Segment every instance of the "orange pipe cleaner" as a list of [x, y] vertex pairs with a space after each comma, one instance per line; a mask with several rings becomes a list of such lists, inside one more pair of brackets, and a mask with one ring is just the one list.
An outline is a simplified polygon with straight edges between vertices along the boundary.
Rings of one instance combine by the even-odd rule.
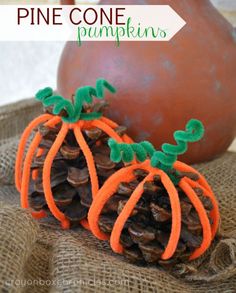
[[19, 144], [16, 158], [15, 169], [15, 184], [18, 191], [20, 192], [21, 187], [22, 175], [22, 165], [24, 154], [25, 149], [27, 141], [33, 129], [35, 128], [41, 123], [46, 121], [52, 117], [52, 115], [46, 114], [45, 114], [36, 118], [27, 126], [22, 135]]
[[[19, 145], [16, 159], [15, 170], [15, 183], [18, 190], [21, 194], [21, 206], [24, 208], [29, 208], [28, 193], [30, 178], [36, 181], [38, 174], [38, 170], [33, 170], [31, 176], [31, 165], [35, 156], [39, 157], [43, 155], [44, 149], [39, 147], [42, 137], [38, 130], [31, 143], [24, 159], [24, 154], [27, 142], [32, 131], [41, 124], [47, 126], [54, 127], [61, 122], [61, 128], [52, 146], [48, 152], [44, 163], [42, 181], [43, 179], [43, 188], [46, 202], [51, 213], [60, 221], [63, 228], [69, 228], [70, 222], [62, 212], [58, 208], [53, 198], [51, 187], [50, 179], [52, 163], [62, 144], [67, 134], [69, 129], [73, 130], [76, 140], [84, 155], [88, 166], [92, 189], [92, 197], [95, 198], [99, 188], [98, 180], [94, 160], [90, 149], [82, 134], [82, 130], [96, 127], [100, 129], [112, 138], [120, 142], [132, 141], [127, 135], [119, 136], [114, 130], [118, 124], [96, 112], [82, 112], [82, 106], [85, 101], [88, 104], [92, 102], [92, 96], [98, 97], [99, 99], [103, 98], [103, 86], [112, 92], [116, 90], [104, 80], [97, 80], [96, 89], [89, 87], [79, 88], [76, 92], [74, 105], [69, 101], [60, 96], [53, 96], [53, 91], [49, 88], [39, 91], [35, 96], [46, 106], [53, 106], [53, 114], [43, 114], [32, 121], [27, 127], [23, 133]], [[38, 212], [32, 211], [32, 215], [36, 218], [46, 217], [46, 214], [43, 210]], [[67, 112], [68, 117], [61, 117], [56, 115], [62, 110]], [[87, 220], [82, 220], [80, 224], [89, 230], [89, 226]], [[22, 166], [23, 160], [25, 165]]]
[[[179, 240], [181, 228], [181, 214], [180, 203], [177, 190], [175, 185], [180, 187], [184, 192], [191, 202], [197, 213], [202, 227], [203, 234], [201, 245], [190, 255], [190, 260], [197, 258], [203, 254], [209, 247], [213, 238], [215, 237], [219, 225], [220, 217], [218, 204], [211, 188], [203, 176], [193, 168], [183, 163], [175, 160], [177, 152], [182, 153], [187, 150], [186, 141], [197, 141], [203, 134], [203, 125], [197, 120], [190, 120], [187, 125], [185, 132], [181, 131], [177, 131], [175, 135], [178, 145], [174, 146], [167, 144], [163, 145], [164, 154], [155, 150], [151, 144], [147, 142], [143, 142], [139, 144], [127, 144], [110, 141], [109, 145], [111, 148], [111, 157], [116, 163], [122, 159], [126, 162], [130, 162], [132, 165], [121, 169], [110, 177], [99, 191], [90, 208], [88, 215], [88, 220], [92, 233], [98, 238], [102, 240], [108, 240], [110, 237], [110, 245], [114, 252], [123, 253], [123, 248], [120, 242], [120, 237], [125, 224], [143, 193], [144, 189], [144, 183], [152, 180], [155, 175], [159, 175], [163, 185], [168, 193], [171, 205], [172, 225], [169, 239], [161, 258], [166, 260], [172, 257], [175, 252]], [[131, 195], [122, 210], [119, 214], [115, 222], [110, 236], [102, 232], [99, 227], [98, 223], [101, 212], [106, 203], [116, 192], [120, 182], [131, 182], [135, 177], [133, 171], [137, 169], [142, 169], [147, 171], [148, 175], [140, 182]], [[194, 190], [196, 187], [201, 188], [205, 196], [211, 200], [213, 208], [210, 213], [212, 221], [212, 226], [209, 220], [205, 209], [201, 201]], [[173, 173], [168, 173], [171, 168], [175, 168], [177, 176], [178, 171], [195, 173], [200, 177], [196, 182], [184, 176], [180, 181]], [[134, 157], [136, 153], [136, 160], [139, 159], [140, 163], [135, 162]], [[148, 154], [150, 159], [146, 159]]]

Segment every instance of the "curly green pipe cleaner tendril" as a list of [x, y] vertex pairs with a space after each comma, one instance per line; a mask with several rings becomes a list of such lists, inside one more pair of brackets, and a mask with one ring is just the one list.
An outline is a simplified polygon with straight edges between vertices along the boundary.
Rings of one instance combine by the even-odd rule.
[[147, 141], [144, 141], [140, 143], [133, 143], [129, 144], [125, 143], [118, 143], [113, 139], [110, 138], [108, 141], [108, 144], [111, 150], [110, 157], [112, 161], [117, 163], [121, 161], [123, 161], [126, 163], [132, 162], [136, 157], [139, 162], [141, 162], [145, 161], [148, 157], [152, 157], [155, 151], [155, 149], [151, 143]]
[[204, 133], [204, 126], [200, 121], [195, 119], [191, 119], [186, 125], [186, 130], [184, 131], [179, 130], [174, 132], [174, 138], [177, 144], [175, 145], [164, 143], [162, 146], [162, 151], [156, 151], [152, 144], [146, 141], [140, 143], [128, 144], [122, 143], [118, 143], [112, 139], [109, 140], [108, 143], [111, 150], [110, 159], [115, 162], [119, 162], [122, 160], [127, 163], [133, 161], [135, 157], [139, 162], [143, 162], [149, 157], [151, 161], [150, 162], [152, 167], [158, 168], [166, 172], [170, 177], [174, 184], [177, 184], [179, 179], [171, 172], [170, 172], [173, 168], [173, 166], [177, 159], [177, 156], [186, 152], [188, 147], [188, 142], [195, 142], [199, 140], [203, 137]]
[[62, 117], [62, 121], [69, 123], [74, 123], [80, 120], [90, 120], [99, 119], [102, 115], [102, 113], [98, 112], [83, 113], [82, 111], [84, 103], [91, 104], [93, 101], [93, 97], [100, 99], [104, 99], [104, 90], [107, 89], [112, 93], [116, 93], [116, 89], [104, 79], [98, 79], [96, 82], [96, 88], [89, 86], [85, 86], [77, 89], [75, 93], [74, 104], [69, 100], [59, 95], [53, 95], [53, 91], [49, 86], [43, 89], [38, 91], [36, 95], [36, 99], [42, 102], [43, 106], [46, 107], [53, 106], [53, 111], [52, 111], [54, 115], [58, 115], [62, 110], [65, 110], [67, 114], [67, 117]]

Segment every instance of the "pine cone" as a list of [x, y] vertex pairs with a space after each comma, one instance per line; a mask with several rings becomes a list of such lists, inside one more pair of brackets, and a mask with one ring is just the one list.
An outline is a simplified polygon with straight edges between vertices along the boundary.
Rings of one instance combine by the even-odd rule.
[[199, 141], [204, 135], [204, 125], [198, 120], [192, 119], [187, 122], [184, 130], [177, 130], [174, 134], [176, 145], [165, 143], [161, 146], [162, 151], [156, 150], [150, 142], [146, 141], [138, 143], [119, 143], [111, 138], [108, 143], [111, 150], [111, 159], [115, 162], [123, 161], [130, 164], [109, 178], [100, 190], [92, 203], [88, 213], [88, 220], [92, 233], [98, 238], [102, 240], [110, 239], [110, 246], [114, 252], [122, 254], [132, 262], [142, 262], [158, 264], [169, 267], [178, 262], [195, 259], [201, 256], [210, 246], [219, 226], [220, 215], [217, 201], [208, 183], [201, 174], [189, 166], [177, 160], [177, 156], [187, 151], [188, 143]]
[[[88, 209], [92, 201], [91, 187], [90, 178], [85, 158], [77, 143], [76, 139], [72, 130], [69, 131], [60, 149], [53, 162], [51, 172], [51, 186], [54, 199], [57, 206], [66, 216], [71, 222], [72, 226], [78, 225], [81, 220], [87, 217]], [[30, 205], [34, 210], [38, 211], [42, 209], [48, 211], [46, 202], [43, 191], [42, 178], [42, 170], [46, 156], [54, 141], [61, 127], [61, 123], [52, 128], [41, 125], [37, 129], [43, 137], [39, 147], [45, 150], [41, 156], [35, 157], [31, 166], [31, 170], [37, 170], [37, 176], [36, 180], [31, 179], [30, 186], [29, 199]], [[88, 130], [81, 130], [89, 147], [92, 152], [95, 163], [100, 187], [107, 178], [120, 168], [124, 166], [123, 163], [115, 163], [110, 160], [110, 150], [107, 144], [108, 136], [101, 130], [95, 127]], [[99, 111], [103, 111], [108, 105], [102, 101], [93, 105], [84, 106], [84, 110]], [[121, 137], [126, 131], [126, 127], [118, 126], [115, 130]], [[50, 107], [44, 110], [50, 113]], [[62, 116], [66, 113], [62, 112]]]
[[[195, 209], [190, 201], [183, 191], [178, 187], [176, 187], [178, 191], [180, 200], [182, 218], [181, 216], [182, 225], [180, 237], [176, 251], [172, 258], [168, 260], [162, 260], [161, 256], [168, 242], [171, 228], [172, 217], [169, 197], [166, 190], [160, 180], [159, 176], [155, 176], [153, 181], [144, 183], [144, 191], [140, 199], [133, 210], [122, 231], [120, 242], [124, 248], [123, 253], [126, 258], [131, 262], [150, 263], [159, 264], [163, 266], [170, 267], [179, 262], [187, 260], [194, 250], [200, 246], [202, 241], [202, 227]], [[130, 182], [121, 182], [117, 190], [104, 207], [101, 215], [99, 219], [99, 226], [102, 232], [110, 234], [117, 217], [122, 210], [132, 192], [147, 174], [147, 171], [137, 168], [134, 172], [136, 179]], [[199, 188], [194, 189], [207, 212], [210, 223], [211, 221], [209, 214], [213, 207], [210, 199], [203, 196], [203, 190]], [[194, 173], [185, 173], [177, 172], [181, 178], [185, 176], [194, 180], [198, 180], [198, 175]]]

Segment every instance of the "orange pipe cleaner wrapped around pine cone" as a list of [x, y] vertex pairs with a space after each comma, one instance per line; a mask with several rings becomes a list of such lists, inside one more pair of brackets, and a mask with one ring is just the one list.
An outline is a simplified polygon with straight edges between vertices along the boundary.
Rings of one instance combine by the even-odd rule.
[[[100, 79], [96, 81], [96, 88], [87, 86], [77, 89], [74, 98], [74, 103], [58, 95], [53, 95], [52, 88], [46, 88], [39, 91], [36, 95], [36, 99], [40, 100], [45, 108], [52, 113], [46, 113], [33, 120], [28, 126], [23, 133], [19, 145], [15, 167], [15, 183], [17, 188], [21, 195], [21, 205], [24, 209], [30, 207], [28, 195], [29, 193], [29, 186], [31, 181], [35, 182], [39, 175], [39, 168], [32, 171], [34, 160], [38, 160], [43, 158], [42, 171], [42, 194], [44, 194], [47, 206], [53, 215], [60, 221], [63, 228], [70, 228], [70, 221], [63, 211], [59, 208], [55, 202], [51, 185], [51, 172], [56, 156], [62, 152], [62, 146], [67, 136], [71, 132], [74, 137], [75, 143], [77, 143], [76, 147], [69, 149], [72, 157], [78, 152], [82, 151], [84, 157], [86, 162], [91, 184], [91, 189], [92, 197], [94, 199], [99, 189], [99, 183], [93, 155], [83, 132], [85, 132], [95, 128], [104, 133], [118, 142], [131, 142], [131, 140], [125, 133], [120, 135], [115, 131], [118, 126], [116, 123], [103, 116], [96, 104], [93, 105], [97, 111], [92, 111], [93, 97], [103, 99], [105, 88], [114, 94], [115, 88], [109, 84], [106, 80]], [[50, 147], [40, 146], [44, 135], [39, 131], [39, 127], [50, 129], [52, 132], [58, 130]], [[41, 218], [47, 216], [46, 211], [42, 209], [38, 211], [32, 211], [32, 215], [36, 218]], [[36, 132], [24, 159], [24, 154], [27, 142], [30, 136], [36, 129]], [[89, 229], [87, 220], [83, 218], [80, 222], [84, 227]], [[96, 145], [101, 143], [98, 138]]]
[[[220, 216], [217, 202], [210, 186], [201, 174], [193, 168], [177, 160], [177, 154], [183, 154], [187, 149], [187, 143], [200, 140], [204, 133], [204, 128], [200, 121], [193, 119], [187, 123], [185, 131], [177, 131], [173, 134], [178, 145], [162, 144], [162, 151], [156, 151], [150, 142], [146, 142], [126, 144], [110, 139], [109, 144], [111, 151], [111, 160], [118, 162], [122, 160], [130, 165], [122, 168], [112, 175], [104, 184], [93, 201], [88, 214], [88, 219], [91, 231], [98, 238], [102, 240], [110, 240], [111, 247], [114, 252], [125, 255], [129, 259], [133, 261], [143, 261], [151, 263], [168, 264], [172, 261], [198, 258], [209, 248], [218, 228]], [[115, 215], [108, 215], [104, 209], [112, 200], [123, 195], [124, 200], [120, 201]]]

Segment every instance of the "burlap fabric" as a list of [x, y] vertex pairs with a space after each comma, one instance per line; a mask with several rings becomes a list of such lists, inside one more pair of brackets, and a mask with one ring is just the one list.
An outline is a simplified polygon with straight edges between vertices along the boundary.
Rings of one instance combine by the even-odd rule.
[[227, 153], [220, 158], [206, 164], [196, 166], [206, 177], [212, 185], [219, 200], [222, 220], [220, 234], [209, 251], [201, 258], [194, 262], [176, 266], [174, 272], [169, 272], [153, 267], [141, 267], [127, 263], [121, 256], [112, 253], [107, 243], [97, 240], [88, 232], [80, 228], [72, 231], [62, 231], [55, 220], [49, 219], [36, 222], [27, 211], [23, 210], [19, 207], [19, 195], [13, 185], [13, 169], [19, 134], [28, 122], [41, 111], [38, 104], [30, 100], [0, 109], [0, 112], [0, 213], [0, 292], [164, 292], [229, 292], [236, 292], [236, 189], [235, 185], [236, 173], [236, 153]]

